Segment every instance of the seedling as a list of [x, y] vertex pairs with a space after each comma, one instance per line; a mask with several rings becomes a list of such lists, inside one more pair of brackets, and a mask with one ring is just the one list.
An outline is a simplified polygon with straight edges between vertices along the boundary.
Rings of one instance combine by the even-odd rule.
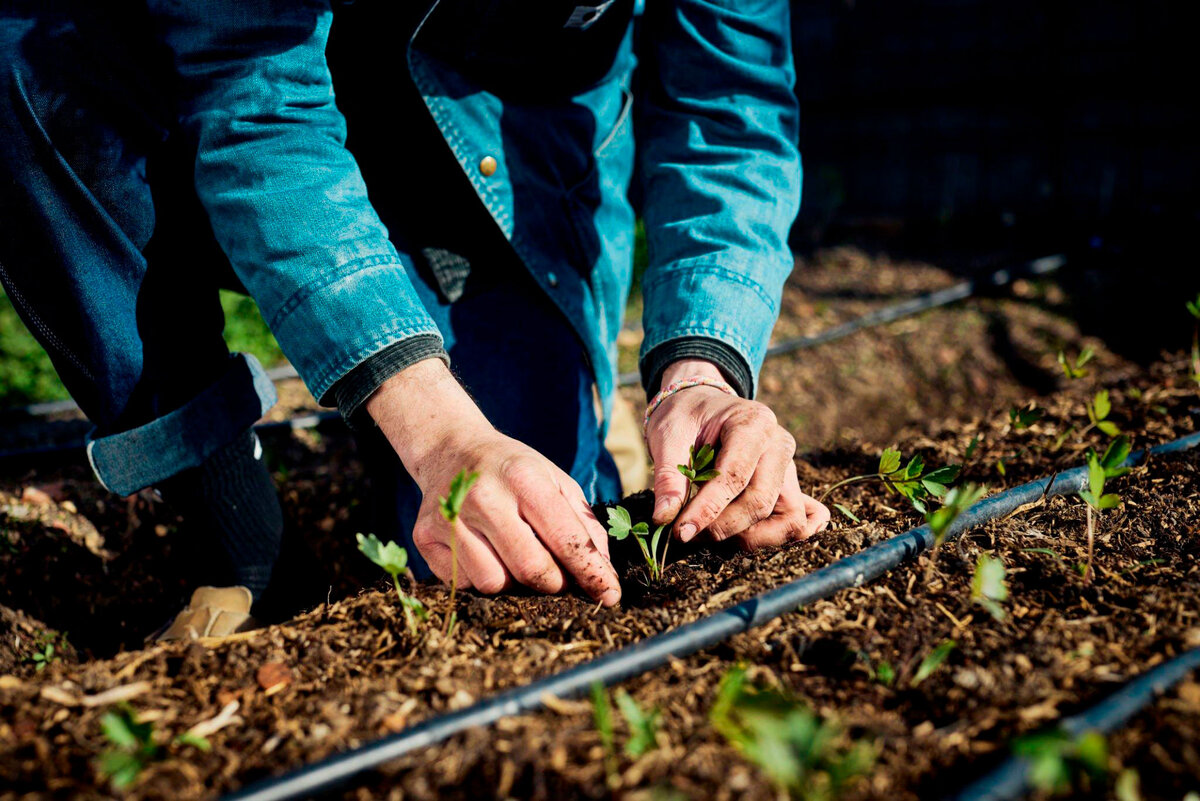
[[449, 602], [449, 612], [446, 618], [445, 635], [449, 636], [453, 631], [457, 618], [455, 602], [458, 572], [457, 558], [456, 525], [467, 494], [471, 487], [479, 477], [479, 473], [463, 471], [458, 473], [451, 482], [448, 495], [444, 497], [439, 497], [439, 511], [450, 527], [449, 543], [451, 554], [451, 582]]
[[925, 578], [927, 585], [930, 580], [942, 545], [949, 533], [952, 525], [962, 513], [984, 497], [987, 488], [970, 483], [949, 490], [943, 500], [943, 505], [933, 512], [926, 514], [926, 520], [935, 539], [930, 559], [927, 565]]
[[909, 687], [915, 688], [934, 673], [946, 660], [958, 645], [954, 640], [948, 639], [943, 641], [926, 656], [920, 663], [916, 672], [910, 680]]
[[669, 545], [669, 535], [662, 551], [661, 559], [658, 555], [658, 545], [669, 524], [664, 524], [657, 527], [651, 536], [649, 529], [649, 524], [645, 522], [633, 524], [629, 512], [619, 505], [608, 509], [608, 535], [621, 542], [632, 535], [639, 546], [647, 565], [651, 580], [656, 581], [660, 580], [666, 565], [667, 546]]
[[1198, 294], [1195, 300], [1186, 302], [1186, 306], [1189, 312], [1195, 321], [1194, 325], [1191, 352], [1191, 376], [1194, 381], [1200, 383], [1200, 294]]
[[[41, 672], [49, 665], [60, 660], [60, 654], [56, 651], [55, 636], [49, 632], [43, 632], [40, 637], [40, 649], [26, 658], [27, 661], [35, 665], [36, 672]], [[59, 635], [59, 648], [65, 648], [67, 644], [66, 633]]]
[[1130, 452], [1129, 440], [1123, 436], [1119, 436], [1110, 443], [1103, 456], [1097, 456], [1094, 451], [1088, 451], [1088, 487], [1080, 491], [1079, 495], [1086, 502], [1087, 524], [1087, 560], [1082, 573], [1084, 582], [1088, 583], [1091, 579], [1094, 552], [1095, 530], [1095, 517], [1102, 511], [1115, 508], [1121, 504], [1121, 498], [1113, 493], [1105, 493], [1106, 480], [1126, 475], [1131, 469], [1123, 465]]
[[748, 685], [744, 667], [731, 668], [722, 679], [710, 715], [711, 724], [739, 752], [758, 766], [778, 788], [793, 798], [809, 801], [826, 801], [840, 796], [844, 788], [858, 776], [868, 771], [875, 759], [875, 749], [868, 742], [847, 740], [837, 726], [822, 719], [802, 702], [778, 691]]
[[599, 735], [604, 755], [607, 784], [610, 789], [615, 789], [619, 784], [616, 759], [614, 731], [611, 708], [607, 694], [601, 682], [594, 682], [591, 686], [591, 696], [593, 712], [593, 721]]
[[126, 705], [113, 712], [105, 713], [100, 722], [103, 734], [111, 745], [99, 756], [98, 765], [100, 772], [109, 778], [114, 789], [122, 790], [132, 785], [146, 766], [161, 756], [161, 747], [154, 742], [153, 724], [149, 722], [139, 722], [133, 710]]
[[1013, 752], [1028, 760], [1028, 781], [1036, 788], [1048, 793], [1057, 793], [1069, 791], [1093, 780], [1102, 780], [1108, 771], [1108, 747], [1103, 735], [1095, 731], [1089, 731], [1073, 736], [1060, 728], [1018, 738], [1013, 744]]
[[971, 595], [972, 601], [981, 605], [996, 620], [1001, 622], [1006, 619], [1006, 612], [1001, 604], [1009, 598], [1009, 591], [1006, 581], [1006, 569], [1001, 559], [980, 553], [973, 576], [971, 586]]
[[1088, 371], [1083, 368], [1094, 358], [1095, 353], [1092, 348], [1088, 347], [1083, 349], [1076, 359], [1072, 360], [1068, 358], [1063, 350], [1058, 351], [1057, 359], [1067, 378], [1071, 380], [1076, 380], [1086, 376]]
[[704, 444], [698, 449], [693, 445], [690, 449], [690, 456], [688, 465], [678, 465], [678, 470], [689, 479], [689, 501], [692, 496], [691, 491], [692, 487], [710, 480], [718, 476], [719, 472], [714, 469], [709, 469], [709, 465], [714, 461], [715, 449], [711, 444]]
[[615, 694], [617, 705], [630, 730], [630, 736], [624, 747], [625, 754], [633, 758], [637, 758], [657, 747], [657, 734], [662, 712], [656, 708], [646, 711], [623, 689], [618, 689]]
[[901, 452], [890, 447], [882, 452], [877, 471], [845, 479], [833, 485], [822, 494], [819, 501], [823, 502], [830, 494], [844, 486], [870, 480], [880, 480], [888, 490], [908, 499], [915, 509], [923, 514], [927, 512], [926, 501], [931, 497], [940, 499], [946, 496], [950, 485], [958, 477], [961, 467], [956, 464], [925, 472], [924, 459], [917, 454], [904, 467]]
[[1045, 412], [1032, 403], [1023, 408], [1015, 406], [1009, 408], [1009, 414], [1010, 424], [1013, 430], [1019, 431], [1027, 429], [1041, 420], [1045, 417]]
[[1081, 432], [1081, 436], [1093, 427], [1098, 429], [1110, 437], [1120, 436], [1120, 430], [1114, 423], [1107, 419], [1111, 411], [1111, 402], [1109, 392], [1105, 390], [1101, 390], [1096, 393], [1093, 400], [1086, 402], [1086, 410], [1091, 424]]
[[365, 536], [359, 532], [356, 536], [359, 549], [364, 555], [391, 576], [410, 633], [416, 638], [418, 631], [418, 620], [425, 621], [428, 617], [428, 611], [420, 601], [402, 590], [399, 580], [401, 574], [409, 575], [407, 550], [390, 540], [385, 546], [373, 533]]

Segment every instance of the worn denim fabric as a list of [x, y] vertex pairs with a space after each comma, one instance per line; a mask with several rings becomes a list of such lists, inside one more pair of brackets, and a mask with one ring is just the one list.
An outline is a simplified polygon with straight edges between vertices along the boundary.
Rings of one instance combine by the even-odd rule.
[[[800, 175], [787, 0], [666, 0], [649, 3], [637, 25], [629, 2], [601, 3], [579, 15], [575, 3], [549, 3], [546, 14], [564, 13], [564, 20], [534, 19], [546, 46], [519, 36], [533, 23], [504, 24], [531, 13], [523, 3], [437, 0], [408, 44], [399, 43], [395, 69], [408, 69], [461, 172], [538, 287], [564, 315], [581, 341], [607, 415], [615, 383], [615, 345], [631, 277], [635, 196], [647, 224], [650, 264], [645, 277], [644, 356], [661, 343], [696, 335], [727, 343], [757, 375], [792, 260], [785, 240], [799, 203]], [[144, 13], [155, 41], [140, 47], [126, 36], [92, 37], [86, 47], [102, 64], [88, 73], [106, 85], [162, 73], [171, 87], [168, 130], [181, 125], [196, 150], [192, 179], [216, 240], [314, 395], [328, 403], [333, 385], [364, 359], [409, 336], [440, 332], [418, 295], [409, 253], [394, 246], [371, 204], [358, 166], [350, 153], [324, 54], [333, 14], [326, 0], [127, 0], [116, 8]], [[144, 156], [118, 137], [108, 147], [116, 191], [76, 208], [103, 241], [94, 264], [112, 268], [118, 293], [136, 286], [139, 235], [148, 236], [154, 211], [145, 212]], [[21, 111], [21, 59], [5, 51], [5, 115]], [[58, 291], [105, 296], [109, 289], [93, 273], [58, 277]], [[109, 351], [137, 349], [129, 328], [116, 325], [92, 345]], [[492, 71], [452, 63], [454, 40], [470, 41]], [[81, 0], [21, 4], [45, 19], [43, 8], [90, 8]], [[166, 61], [122, 69], [132, 53], [155, 57], [163, 50]], [[20, 41], [19, 24], [5, 19], [3, 36]], [[387, 102], [388, 75], [377, 76], [381, 104]], [[46, 158], [57, 158], [53, 138], [40, 143]], [[155, 104], [133, 105], [122, 121]], [[36, 120], [18, 120], [32, 138]], [[70, 162], [57, 176], [71, 181]], [[55, 187], [30, 185], [34, 195]]]
[[254, 357], [229, 354], [222, 336], [223, 319], [218, 298], [223, 260], [200, 210], [187, 208], [193, 193], [172, 191], [190, 185], [190, 168], [179, 174], [177, 156], [165, 141], [167, 119], [153, 99], [162, 93], [140, 80], [105, 82], [73, 21], [39, 9], [38, 18], [0, 15], [0, 281], [18, 312], [48, 351], [64, 383], [96, 427], [89, 439], [88, 455], [102, 483], [122, 496], [199, 464], [253, 424], [275, 401], [275, 389]]
[[[523, 98], [507, 85], [488, 90], [485, 79], [449, 65], [423, 26], [406, 49], [408, 67], [462, 171], [535, 280], [569, 319], [585, 344], [606, 409], [614, 387], [615, 345], [631, 275], [634, 211], [629, 195], [641, 200], [649, 238], [644, 351], [682, 336], [708, 336], [733, 346], [756, 375], [792, 262], [786, 238], [799, 204], [800, 173], [787, 0], [675, 0], [648, 4], [637, 34], [642, 65], [634, 84], [635, 53], [632, 14], [599, 81], [568, 96]], [[322, 2], [149, 0], [187, 92], [183, 120], [199, 142], [196, 183], [219, 241], [311, 390], [320, 398], [353, 366], [399, 338], [437, 329], [414, 295], [410, 260], [396, 251], [369, 203], [360, 173], [344, 146], [345, 131], [323, 55], [332, 14]], [[463, 39], [503, 41], [467, 3], [442, 0], [431, 9], [426, 27], [442, 19]], [[509, 61], [527, 60], [547, 75], [557, 68], [539, 47], [512, 41]], [[627, 6], [617, 2], [602, 13], [621, 13]], [[497, 166], [491, 174], [482, 166], [489, 155]]]

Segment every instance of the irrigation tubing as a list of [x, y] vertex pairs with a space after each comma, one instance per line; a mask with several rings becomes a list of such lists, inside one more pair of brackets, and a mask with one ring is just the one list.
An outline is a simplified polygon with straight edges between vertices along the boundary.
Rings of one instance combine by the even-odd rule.
[[[546, 697], [567, 698], [585, 694], [594, 683], [612, 685], [661, 666], [672, 659], [684, 657], [846, 588], [862, 586], [933, 546], [935, 538], [927, 524], [895, 536], [784, 585], [693, 622], [520, 687], [514, 688], [460, 710], [423, 721], [406, 729], [275, 778], [262, 780], [226, 797], [226, 801], [282, 801], [322, 794], [344, 785], [395, 758], [442, 741], [469, 728], [489, 725], [500, 719], [541, 708]], [[964, 512], [951, 527], [946, 539], [954, 539], [966, 531], [1009, 514], [1046, 496], [1076, 493], [1087, 484], [1087, 467], [1079, 467], [1028, 483], [985, 498]], [[1178, 452], [1200, 445], [1200, 432], [1129, 456], [1125, 465], [1137, 465], [1148, 455]]]
[[[835, 341], [862, 330], [892, 322], [931, 309], [948, 305], [975, 295], [981, 287], [999, 288], [1008, 284], [1021, 275], [1043, 276], [1056, 271], [1067, 263], [1064, 255], [1052, 255], [1030, 261], [1015, 269], [1001, 269], [980, 280], [966, 280], [946, 288], [894, 303], [817, 334], [785, 340], [768, 348], [766, 357], [773, 357]], [[322, 411], [289, 420], [259, 424], [256, 429], [261, 432], [284, 429], [297, 430], [315, 427], [341, 417], [336, 411]], [[0, 416], [40, 417], [77, 411], [78, 407], [71, 399], [36, 404], [0, 412]], [[0, 451], [0, 460], [41, 456], [82, 449], [85, 444], [82, 439], [71, 442]], [[273, 381], [298, 378], [295, 367], [284, 365], [267, 371], [268, 377]], [[618, 386], [637, 386], [641, 380], [640, 374], [635, 371], [618, 375]]]
[[[1119, 728], [1153, 701], [1200, 667], [1200, 648], [1193, 648], [1133, 679], [1097, 704], [1078, 714], [1061, 720], [1059, 725], [1068, 735], [1077, 736], [1089, 730], [1107, 734]], [[1029, 761], [1022, 757], [1011, 757], [991, 772], [949, 797], [948, 801], [1009, 801], [1022, 798], [1031, 790], [1028, 780]]]

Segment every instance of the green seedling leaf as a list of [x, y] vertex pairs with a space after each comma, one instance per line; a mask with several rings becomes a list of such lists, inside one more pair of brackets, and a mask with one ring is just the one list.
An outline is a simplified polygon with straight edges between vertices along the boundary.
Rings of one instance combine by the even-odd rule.
[[442, 515], [448, 522], [453, 523], [457, 521], [467, 494], [472, 486], [479, 478], [479, 472], [468, 472], [464, 470], [459, 472], [452, 481], [448, 495], [444, 497], [439, 497], [439, 509]]
[[676, 466], [679, 472], [689, 479], [694, 481], [696, 473], [691, 468], [686, 465], [681, 464]]
[[901, 452], [893, 448], [889, 448], [884, 450], [881, 456], [878, 473], [883, 476], [889, 476], [899, 471], [901, 463]]
[[1121, 432], [1119, 427], [1110, 421], [1102, 420], [1096, 424], [1099, 430], [1108, 436], [1113, 437], [1120, 435]]
[[428, 619], [429, 615], [428, 610], [422, 602], [413, 596], [405, 594], [400, 597], [400, 603], [418, 618], [423, 621]]
[[1200, 320], [1200, 294], [1198, 294], [1195, 301], [1186, 301], [1185, 305], [1191, 315], [1198, 320]]
[[607, 511], [609, 535], [618, 541], [623, 540], [629, 535], [632, 527], [632, 523], [629, 512], [619, 505], [614, 507], [609, 507]]
[[713, 470], [708, 470], [693, 477], [692, 479], [693, 483], [703, 483], [711, 480], [720, 475], [719, 471]]
[[130, 707], [123, 706], [115, 712], [108, 712], [100, 719], [101, 731], [111, 745], [99, 757], [98, 766], [102, 774], [108, 777], [114, 789], [124, 789], [133, 784], [146, 765], [158, 758], [161, 748], [153, 742], [153, 725], [149, 722], [139, 722]]
[[212, 750], [212, 745], [208, 739], [200, 735], [189, 732], [186, 732], [177, 736], [174, 741], [175, 744], [181, 746], [191, 746], [203, 752], [208, 752]]
[[837, 798], [854, 778], [867, 771], [875, 759], [875, 750], [866, 742], [845, 742], [844, 734], [833, 724], [820, 718], [804, 703], [777, 691], [748, 685], [744, 668], [739, 666], [730, 670], [722, 680], [710, 716], [713, 727], [740, 753], [759, 767], [781, 791], [800, 799]]
[[385, 545], [373, 534], [364, 535], [359, 532], [356, 536], [359, 550], [370, 560], [390, 575], [394, 577], [404, 572], [407, 568], [408, 555], [406, 549], [391, 540]]
[[1035, 553], [1050, 556], [1062, 561], [1063, 557], [1058, 553], [1048, 548], [1029, 548], [1027, 549], [1020, 549], [1025, 553]]
[[924, 459], [918, 454], [911, 459], [905, 470], [905, 479], [915, 479], [921, 476], [924, 466]]
[[1095, 420], [1100, 421], [1105, 420], [1108, 416], [1111, 410], [1111, 405], [1110, 396], [1108, 390], [1099, 390], [1095, 396], [1092, 405]]
[[1104, 736], [1094, 731], [1088, 731], [1074, 737], [1059, 728], [1018, 738], [1013, 743], [1013, 752], [1029, 761], [1028, 777], [1030, 784], [1043, 792], [1058, 793], [1071, 790], [1084, 775], [1100, 778], [1107, 774], [1108, 750]]
[[657, 527], [651, 539], [650, 548], [651, 554], [658, 554], [658, 545], [662, 534], [667, 527], [668, 524], [664, 524]]
[[703, 471], [713, 460], [715, 451], [711, 444], [704, 444], [697, 451], [693, 445], [691, 452], [691, 465], [694, 471], [699, 472]]
[[891, 687], [894, 683], [896, 678], [894, 669], [889, 661], [883, 660], [875, 667], [875, 677], [878, 682], [884, 686]]
[[1123, 466], [1131, 451], [1131, 446], [1128, 437], [1121, 435], [1112, 441], [1100, 459], [1100, 463], [1104, 471], [1106, 478], [1115, 478], [1130, 473], [1130, 468]]
[[646, 713], [626, 691], [619, 689], [614, 693], [617, 706], [630, 729], [630, 737], [623, 749], [628, 756], [636, 758], [657, 747], [657, 734], [661, 712], [656, 708]]
[[1114, 784], [1114, 796], [1117, 801], [1142, 801], [1143, 797], [1140, 790], [1140, 777], [1138, 771], [1133, 768], [1125, 768], [1118, 776]]
[[923, 477], [927, 480], [948, 486], [954, 482], [958, 477], [961, 471], [961, 465], [949, 465], [929, 472]]
[[942, 507], [927, 515], [926, 519], [935, 538], [935, 542], [940, 543], [945, 539], [953, 522], [964, 512], [986, 495], [986, 488], [973, 484], [967, 484], [951, 489], [945, 496]]
[[975, 435], [972, 439], [967, 448], [964, 455], [964, 461], [969, 462], [974, 456], [981, 441], [980, 435]]
[[1109, 493], [1102, 496], [1098, 499], [1098, 505], [1096, 508], [1100, 510], [1107, 510], [1115, 508], [1121, 505], [1121, 500], [1118, 495]]
[[981, 605], [998, 621], [1006, 620], [1006, 612], [1000, 604], [1008, 599], [1009, 591], [1006, 582], [1006, 570], [1002, 560], [985, 554], [980, 554], [973, 576], [971, 586], [971, 596], [973, 601]]
[[1040, 421], [1045, 416], [1045, 412], [1032, 404], [1025, 408], [1021, 408], [1014, 406], [1010, 408], [1009, 413], [1010, 423], [1014, 430], [1023, 430], [1028, 428]]
[[1089, 453], [1088, 458], [1088, 472], [1089, 488], [1092, 495], [1098, 497], [1103, 494], [1105, 484], [1107, 476], [1103, 466], [1094, 453]]
[[855, 523], [861, 523], [862, 521], [852, 512], [848, 508], [841, 504], [834, 504], [834, 508], [841, 512], [844, 515]]
[[601, 740], [602, 745], [606, 754], [610, 755], [614, 753], [614, 732], [611, 708], [607, 693], [601, 682], [594, 682], [591, 686], [591, 696], [594, 724]]
[[957, 646], [956, 641], [948, 639], [941, 643], [922, 660], [916, 673], [910, 681], [910, 687], [915, 688], [934, 673], [945, 661]]

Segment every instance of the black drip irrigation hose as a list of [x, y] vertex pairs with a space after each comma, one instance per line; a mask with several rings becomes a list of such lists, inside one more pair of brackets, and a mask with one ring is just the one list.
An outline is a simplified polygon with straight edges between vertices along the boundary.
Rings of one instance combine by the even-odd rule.
[[[1061, 720], [1059, 726], [1069, 735], [1076, 736], [1089, 731], [1107, 734], [1121, 727], [1144, 708], [1200, 667], [1200, 648], [1193, 648], [1133, 679], [1099, 703], [1080, 713]], [[991, 772], [949, 797], [946, 801], [1010, 801], [1024, 797], [1032, 790], [1028, 780], [1030, 762], [1022, 757], [1011, 757]]]
[[[897, 302], [817, 334], [786, 340], [768, 348], [765, 357], [773, 357], [835, 341], [862, 330], [892, 322], [921, 312], [953, 303], [975, 295], [981, 287], [997, 288], [1008, 285], [1016, 277], [1025, 275], [1040, 276], [1055, 272], [1067, 263], [1064, 255], [1051, 255], [1034, 260], [1012, 270], [1002, 269], [979, 281], [966, 280], [947, 288]], [[286, 420], [259, 424], [255, 429], [261, 433], [282, 430], [299, 430], [316, 427], [341, 417], [337, 411], [322, 411]], [[64, 443], [0, 451], [0, 461], [17, 458], [30, 458], [79, 450], [86, 444], [80, 439]], [[16, 415], [26, 417], [39, 417], [76, 411], [78, 407], [72, 400], [42, 403], [3, 412], [0, 416]], [[266, 371], [272, 381], [299, 378], [296, 368], [286, 365]], [[629, 372], [618, 375], [618, 387], [637, 386], [641, 380], [639, 372]]]
[[[782, 586], [665, 633], [659, 634], [566, 670], [504, 692], [463, 709], [417, 723], [403, 730], [278, 777], [262, 780], [226, 797], [226, 801], [280, 801], [309, 797], [336, 789], [396, 758], [439, 742], [470, 728], [489, 725], [503, 718], [541, 708], [546, 697], [565, 698], [584, 695], [594, 683], [615, 684], [706, 648], [846, 588], [862, 586], [934, 546], [934, 536], [927, 525], [902, 533]], [[1087, 486], [1087, 467], [1078, 467], [989, 496], [965, 511], [951, 527], [946, 539], [954, 539], [968, 530], [997, 519], [1048, 496], [1072, 494]], [[1125, 465], [1139, 464], [1148, 455], [1183, 451], [1200, 444], [1200, 432], [1129, 456]]]

